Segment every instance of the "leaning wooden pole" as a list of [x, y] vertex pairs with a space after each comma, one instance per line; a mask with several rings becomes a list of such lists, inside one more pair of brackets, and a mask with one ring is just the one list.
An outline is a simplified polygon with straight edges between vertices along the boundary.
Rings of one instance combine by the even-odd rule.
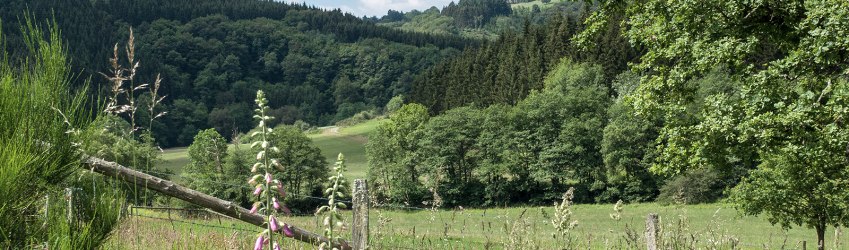
[[[88, 157], [83, 161], [95, 172], [139, 186], [147, 188], [161, 193], [171, 197], [177, 198], [239, 220], [264, 228], [265, 221], [263, 216], [257, 214], [253, 214], [248, 210], [230, 202], [184, 187], [169, 181], [128, 168], [116, 163], [93, 157]], [[318, 234], [313, 233], [300, 228], [289, 225], [293, 234], [294, 239], [317, 246], [323, 242], [327, 242], [326, 238]], [[341, 240], [337, 242], [332, 242], [335, 248], [346, 250], [352, 249], [347, 242]]]

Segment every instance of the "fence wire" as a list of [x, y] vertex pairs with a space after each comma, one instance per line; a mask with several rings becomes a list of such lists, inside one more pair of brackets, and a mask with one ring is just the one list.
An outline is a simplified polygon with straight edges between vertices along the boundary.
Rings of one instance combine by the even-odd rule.
[[252, 230], [234, 227], [230, 227], [214, 225], [199, 223], [194, 222], [170, 218], [165, 218], [161, 217], [144, 215], [140, 214], [135, 214], [131, 216], [137, 217], [153, 219], [166, 221], [171, 222], [175, 222], [193, 225], [202, 227], [213, 228], [232, 230], [255, 233], [260, 231], [258, 230]]
[[[482, 213], [468, 213], [463, 209], [449, 209], [429, 207], [419, 207], [404, 205], [371, 203], [368, 207], [385, 209], [383, 212], [395, 210], [415, 212], [426, 212], [430, 217], [429, 223], [445, 227], [451, 227], [450, 234], [447, 229], [441, 236], [435, 234], [426, 237], [436, 237], [434, 238], [457, 236], [458, 230], [457, 225], [448, 224], [462, 222], [463, 226], [461, 232], [465, 231], [467, 227], [487, 227], [489, 231], [482, 234], [501, 232], [506, 234], [510, 229], [511, 223], [515, 223], [523, 218], [503, 213], [487, 213], [487, 209]], [[203, 227], [250, 232], [259, 232], [240, 228], [212, 225], [183, 220], [137, 214], [131, 216], [182, 223]], [[375, 240], [376, 232], [370, 231], [372, 245], [378, 249], [422, 249], [407, 246], [388, 243], [385, 244]], [[181, 179], [227, 187], [236, 187], [248, 190], [254, 190], [252, 186], [197, 179], [179, 176]], [[287, 193], [291, 196], [328, 202], [329, 198]], [[766, 248], [765, 244], [754, 244], [750, 242], [739, 242], [738, 246], [749, 248]], [[177, 174], [152, 171], [135, 170], [140, 172], [162, 176], [177, 176]], [[182, 208], [161, 207], [155, 208], [133, 207], [136, 209], [187, 210]], [[316, 215], [309, 213], [293, 213], [292, 216], [311, 217]], [[233, 219], [226, 216], [203, 209], [196, 210], [212, 213], [222, 217]], [[535, 223], [534, 228], [548, 223], [547, 219], [540, 223]], [[351, 200], [338, 200], [337, 201], [351, 204]], [[490, 243], [504, 247], [503, 243], [492, 242]], [[396, 234], [404, 230], [391, 232]], [[536, 208], [528, 208], [529, 212]], [[413, 224], [422, 222], [417, 220]]]

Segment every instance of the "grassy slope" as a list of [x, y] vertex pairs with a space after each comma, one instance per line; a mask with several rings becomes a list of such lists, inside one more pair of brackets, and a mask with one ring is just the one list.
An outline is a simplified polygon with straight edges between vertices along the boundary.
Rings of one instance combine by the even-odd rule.
[[365, 154], [365, 144], [368, 140], [368, 134], [372, 131], [380, 124], [382, 120], [374, 120], [348, 127], [339, 128], [337, 132], [332, 129], [325, 130], [321, 133], [308, 135], [320, 150], [330, 164], [334, 164], [339, 153], [342, 153], [345, 157], [348, 170], [345, 175], [350, 180], [361, 178], [365, 178], [367, 173], [367, 160]]
[[523, 3], [513, 4], [510, 6], [514, 9], [520, 8], [524, 8], [531, 9], [533, 5], [537, 5], [543, 10], [552, 6], [556, 3], [562, 2], [567, 0], [552, 0], [548, 3], [544, 3], [540, 0], [535, 1]]
[[[368, 134], [376, 128], [382, 120], [374, 120], [348, 127], [338, 128], [338, 131], [330, 128], [326, 129], [320, 133], [308, 135], [320, 150], [330, 164], [335, 163], [338, 153], [343, 153], [346, 158], [346, 163], [348, 167], [347, 177], [351, 180], [358, 178], [365, 178], [367, 171], [367, 163], [364, 146], [367, 141]], [[171, 169], [175, 174], [179, 174], [182, 167], [189, 163], [187, 153], [187, 148], [183, 147], [181, 148], [173, 148], [164, 150], [162, 157], [163, 162], [157, 166], [161, 169]], [[243, 145], [244, 148], [249, 145]]]

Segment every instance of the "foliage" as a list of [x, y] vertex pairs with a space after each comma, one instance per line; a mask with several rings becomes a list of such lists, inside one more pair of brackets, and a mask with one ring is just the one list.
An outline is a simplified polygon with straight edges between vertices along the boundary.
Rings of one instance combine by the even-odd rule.
[[442, 204], [448, 207], [452, 207], [459, 204], [468, 205], [482, 205], [474, 203], [479, 202], [468, 197], [483, 197], [483, 183], [474, 175], [478, 170], [477, 139], [480, 134], [482, 118], [478, 109], [466, 107], [462, 107], [447, 111], [442, 115], [429, 119], [424, 125], [416, 131], [418, 140], [415, 156], [420, 158], [421, 178], [427, 180], [425, 186], [442, 197]]
[[[322, 181], [328, 177], [328, 165], [320, 150], [313, 144], [312, 140], [299, 129], [292, 126], [284, 125], [275, 128], [265, 135], [265, 140], [277, 147], [279, 151], [271, 151], [267, 154], [278, 162], [283, 168], [278, 170], [275, 176], [279, 176], [280, 181], [290, 194], [286, 198], [287, 203], [297, 212], [303, 212], [313, 210], [320, 202], [304, 198], [304, 196], [317, 196], [321, 194]], [[251, 140], [255, 144], [260, 139], [254, 136]], [[252, 152], [256, 154], [260, 151], [254, 147]]]
[[[849, 3], [842, 1], [771, 2], [700, 0], [691, 2], [645, 1], [641, 2], [607, 1], [590, 19], [590, 30], [581, 36], [591, 35], [614, 16], [621, 15], [627, 36], [635, 43], [648, 50], [632, 69], [647, 73], [632, 102], [640, 113], [659, 112], [670, 118], [679, 117], [686, 111], [698, 89], [688, 84], [689, 80], [702, 76], [718, 67], [729, 73], [731, 79], [739, 83], [739, 95], [718, 93], [708, 96], [700, 114], [703, 118], [694, 126], [668, 119], [661, 136], [686, 143], [663, 143], [663, 154], [686, 155], [692, 159], [654, 168], [658, 173], [675, 174], [689, 168], [710, 166], [725, 152], [709, 150], [711, 141], [730, 141], [748, 151], [757, 167], [734, 191], [735, 201], [746, 215], [766, 214], [774, 222], [786, 226], [803, 225], [817, 229], [819, 248], [823, 250], [825, 227], [847, 225], [846, 202], [849, 195], [846, 190], [832, 187], [847, 182], [845, 148], [847, 134], [843, 119], [848, 105], [844, 103], [849, 52], [846, 21], [849, 17]], [[694, 154], [690, 152], [704, 152], [708, 154]]]
[[607, 113], [609, 120], [604, 129], [601, 145], [601, 152], [607, 172], [609, 186], [602, 195], [604, 200], [611, 200], [620, 199], [632, 202], [651, 201], [657, 195], [660, 178], [648, 170], [655, 163], [658, 131], [662, 124], [661, 119], [637, 115], [631, 106], [626, 102], [624, 97], [629, 95], [638, 84], [639, 78], [632, 73], [626, 72], [619, 76], [613, 85], [618, 97], [608, 109]]
[[390, 99], [387, 103], [384, 108], [383, 113], [387, 115], [390, 115], [396, 111], [401, 108], [401, 107], [404, 103], [404, 96], [402, 95], [397, 95]]
[[495, 40], [505, 33], [522, 31], [523, 25], [529, 24], [543, 24], [564, 14], [577, 17], [577, 13], [583, 11], [585, 3], [581, 1], [560, 1], [550, 4], [543, 4], [544, 8], [537, 7], [535, 12], [529, 5], [523, 4], [516, 5], [514, 1], [470, 0], [464, 0], [443, 7], [440, 11], [435, 5], [425, 10], [413, 10], [406, 13], [389, 9], [387, 14], [380, 18], [363, 18], [375, 22], [380, 26], [390, 27], [402, 30], [429, 34], [454, 35], [485, 40]]
[[664, 205], [675, 204], [693, 204], [708, 203], [717, 201], [722, 194], [723, 187], [719, 173], [708, 169], [695, 169], [674, 177], [670, 179], [660, 188], [660, 192], [657, 198], [657, 202]]
[[[21, 29], [27, 55], [12, 64], [4, 48], [0, 52], [0, 205], [0, 248], [23, 248], [44, 247], [73, 249], [98, 247], [106, 238], [117, 223], [120, 201], [113, 200], [121, 196], [106, 188], [102, 180], [95, 178], [82, 178], [80, 142], [84, 142], [84, 136], [78, 129], [86, 126], [91, 122], [92, 114], [86, 110], [86, 102], [85, 87], [75, 90], [71, 88], [72, 77], [66, 50], [55, 22], [47, 23], [46, 27], [38, 26], [28, 14], [23, 20]], [[79, 205], [70, 207], [60, 198], [65, 188], [74, 188], [84, 184], [82, 195], [75, 198]], [[65, 216], [68, 209], [77, 209], [71, 221]], [[4, 43], [4, 33], [0, 30], [0, 48]], [[101, 191], [88, 190], [87, 187], [99, 187]]]
[[182, 168], [180, 175], [180, 180], [186, 187], [226, 200], [235, 202], [246, 207], [250, 206], [249, 199], [246, 191], [242, 187], [242, 178], [232, 178], [236, 176], [246, 176], [250, 167], [247, 150], [240, 149], [237, 145], [233, 150], [228, 151], [228, 145], [225, 139], [213, 129], [208, 129], [200, 132], [195, 137], [194, 142], [188, 149], [189, 164]]
[[[130, 123], [117, 116], [108, 114], [103, 114], [93, 121], [82, 133], [87, 142], [82, 145], [82, 150], [92, 156], [121, 164], [125, 166], [132, 166], [137, 169], [144, 171], [152, 170], [153, 165], [159, 161], [159, 149], [151, 144], [151, 138], [143, 136], [141, 141], [134, 138], [129, 132], [131, 127]], [[145, 165], [148, 161], [152, 165]]]
[[[369, 121], [374, 119], [379, 116], [379, 112], [375, 109], [371, 109], [369, 110], [361, 111], [349, 117], [336, 122], [336, 126], [351, 126]], [[337, 113], [338, 115], [342, 113]]]
[[467, 49], [458, 57], [444, 61], [421, 73], [414, 79], [410, 101], [427, 106], [432, 113], [439, 113], [452, 108], [470, 105], [485, 107], [497, 103], [515, 105], [530, 94], [534, 90], [541, 90], [544, 86], [545, 77], [553, 70], [557, 69], [560, 61], [564, 57], [577, 63], [592, 63], [603, 67], [603, 77], [607, 83], [626, 68], [627, 63], [637, 56], [638, 52], [621, 36], [617, 27], [609, 27], [608, 32], [591, 38], [603, 49], [579, 51], [573, 47], [571, 38], [583, 30], [577, 9], [558, 12], [542, 24], [533, 24], [526, 22], [519, 32], [505, 32], [496, 40], [484, 44], [479, 48]]
[[453, 18], [456, 26], [460, 28], [471, 27], [480, 27], [494, 17], [502, 15], [510, 15], [513, 11], [507, 2], [499, 0], [459, 0], [456, 4], [452, 3], [442, 9], [442, 14]]
[[412, 153], [416, 150], [419, 133], [414, 133], [423, 126], [429, 118], [426, 108], [419, 104], [406, 104], [393, 114], [389, 116], [389, 120], [379, 125], [370, 137], [366, 147], [367, 156], [369, 164], [368, 177], [369, 182], [374, 186], [373, 192], [377, 200], [383, 200], [388, 199], [393, 201], [410, 203], [420, 201], [424, 194], [424, 189], [419, 182], [420, 165]]
[[[169, 83], [159, 90], [161, 96], [169, 96], [160, 106], [174, 114], [154, 122], [151, 127], [154, 136], [162, 147], [187, 146], [199, 130], [214, 127], [226, 138], [250, 129], [250, 101], [257, 89], [267, 89], [271, 113], [279, 118], [269, 125], [288, 124], [300, 120], [317, 125], [329, 125], [362, 111], [383, 106], [394, 96], [408, 93], [413, 76], [460, 49], [477, 44], [476, 40], [456, 36], [415, 33], [377, 26], [340, 11], [327, 11], [303, 5], [269, 1], [243, 0], [234, 1], [204, 0], [174, 2], [163, 0], [68, 1], [32, 3], [28, 1], [14, 0], [5, 2], [0, 17], [14, 21], [17, 14], [27, 8], [35, 12], [37, 17], [49, 17], [55, 12], [61, 27], [69, 31], [65, 37], [71, 46], [75, 72], [82, 72], [81, 80], [96, 74], [103, 64], [89, 59], [106, 57], [103, 48], [112, 47], [115, 37], [125, 37], [129, 26], [140, 34], [134, 43], [141, 53], [134, 60], [141, 61], [144, 68], [160, 73]], [[15, 58], [25, 48], [21, 38], [13, 37], [8, 42]], [[139, 108], [137, 116], [142, 119], [158, 114]], [[153, 76], [139, 75], [137, 81], [153, 83]]]
[[[599, 194], [608, 188], [601, 151], [603, 130], [607, 123], [607, 108], [611, 103], [601, 67], [564, 60], [546, 79], [546, 88], [541, 91], [534, 91], [526, 98], [513, 107], [497, 105], [483, 110], [471, 107], [456, 108], [429, 119], [421, 104], [409, 104], [390, 116], [390, 121], [381, 125], [371, 137], [367, 146], [370, 168], [370, 180], [379, 194], [393, 202], [417, 203], [421, 201], [411, 196], [397, 196], [397, 189], [418, 190], [426, 188], [440, 196], [446, 205], [492, 205], [518, 202], [540, 204], [555, 200], [570, 186], [576, 186], [575, 200], [612, 201], [620, 196], [615, 195], [599, 198]], [[639, 175], [638, 171], [624, 174]], [[466, 197], [483, 197], [470, 200]]]

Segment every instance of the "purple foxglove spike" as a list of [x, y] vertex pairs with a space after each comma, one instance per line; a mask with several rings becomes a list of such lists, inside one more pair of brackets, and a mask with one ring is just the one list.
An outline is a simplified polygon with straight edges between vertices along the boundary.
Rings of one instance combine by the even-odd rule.
[[293, 237], [294, 235], [293, 231], [292, 230], [289, 226], [289, 225], [284, 223], [283, 228], [283, 232], [286, 237]]
[[260, 235], [257, 239], [255, 243], [254, 250], [262, 250], [264, 241], [264, 236], [262, 235]]
[[272, 198], [273, 204], [273, 206], [275, 210], [279, 210], [281, 206], [280, 205], [276, 197], [274, 197]]
[[262, 185], [258, 185], [253, 193], [253, 195], [260, 195], [260, 194], [262, 191]]
[[273, 232], [277, 232], [280, 229], [276, 219], [274, 216], [270, 216], [270, 220], [269, 221], [270, 227]]

